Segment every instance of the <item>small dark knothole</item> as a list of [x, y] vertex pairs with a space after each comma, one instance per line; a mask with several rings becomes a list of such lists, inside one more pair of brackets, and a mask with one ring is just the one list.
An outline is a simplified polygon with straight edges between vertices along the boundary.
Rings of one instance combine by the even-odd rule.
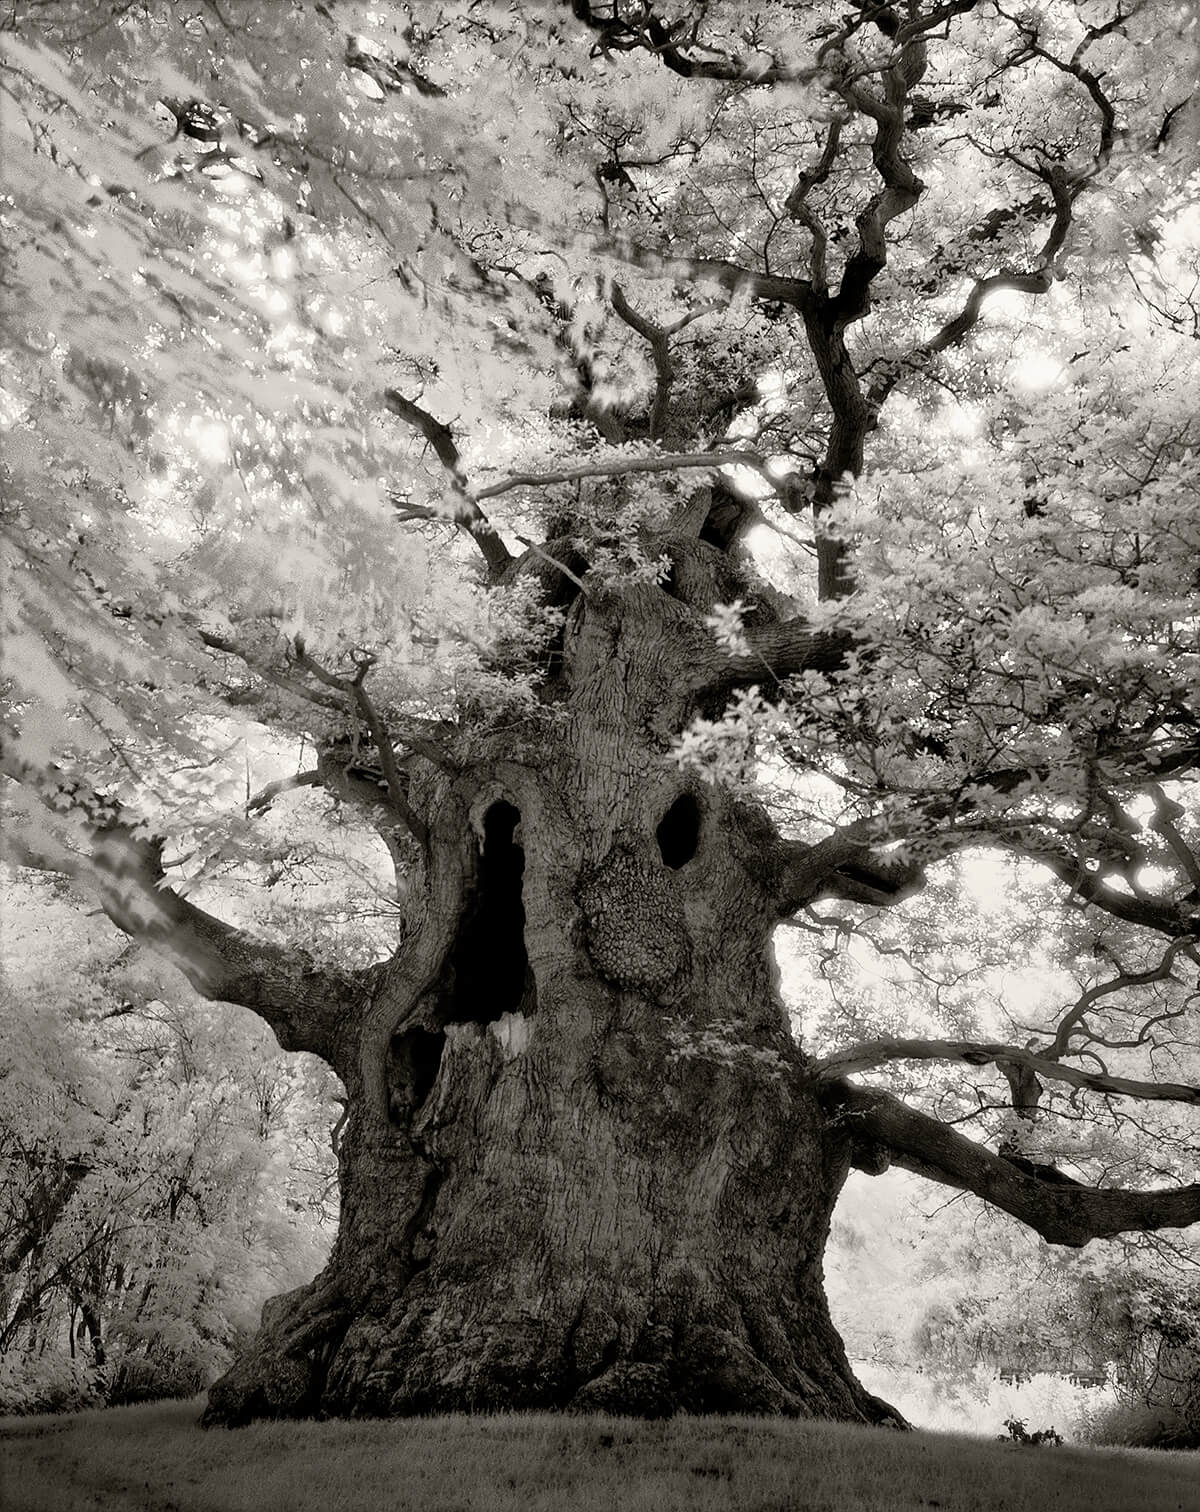
[[699, 806], [694, 796], [685, 792], [673, 802], [656, 828], [656, 837], [663, 863], [671, 869], [679, 870], [695, 856], [698, 849], [701, 817]]
[[672, 597], [676, 597], [676, 564], [670, 560], [666, 572], [660, 580], [659, 585], [663, 592]]
[[412, 1113], [424, 1103], [432, 1089], [439, 1070], [445, 1042], [445, 1033], [418, 1027], [393, 1036], [390, 1046], [388, 1076], [391, 1100], [390, 1110], [394, 1121], [405, 1122], [404, 1113]]
[[491, 1023], [510, 1012], [530, 1012], [532, 995], [524, 936], [525, 914], [522, 898], [524, 850], [514, 837], [521, 815], [514, 805], [501, 800], [491, 805], [484, 816], [484, 834], [476, 887], [451, 954], [452, 986], [445, 1018], [447, 1022]]

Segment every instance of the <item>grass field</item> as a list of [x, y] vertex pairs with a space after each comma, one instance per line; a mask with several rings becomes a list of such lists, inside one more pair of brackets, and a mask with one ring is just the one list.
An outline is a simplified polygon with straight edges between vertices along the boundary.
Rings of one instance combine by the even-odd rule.
[[0, 1421], [0, 1507], [10, 1512], [367, 1512], [707, 1512], [993, 1512], [1199, 1512], [1200, 1454], [1053, 1448], [1029, 1449], [981, 1439], [750, 1419], [677, 1419], [667, 1422], [535, 1416], [261, 1425], [234, 1432], [198, 1429], [199, 1401]]

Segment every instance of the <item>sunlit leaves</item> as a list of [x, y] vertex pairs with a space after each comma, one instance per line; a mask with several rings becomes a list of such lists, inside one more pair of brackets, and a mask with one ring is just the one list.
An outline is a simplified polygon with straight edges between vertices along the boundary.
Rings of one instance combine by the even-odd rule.
[[329, 1239], [321, 1224], [330, 1175], [331, 1084], [313, 1061], [282, 1058], [253, 1022], [194, 1002], [176, 974], [128, 946], [103, 924], [83, 925], [76, 905], [40, 883], [9, 886], [6, 895], [6, 988], [3, 1019], [3, 1113], [0, 1117], [0, 1258], [3, 1262], [0, 1349], [7, 1362], [0, 1389], [14, 1407], [39, 1376], [38, 1359], [75, 1357], [66, 1329], [87, 1306], [97, 1327], [77, 1341], [87, 1380], [101, 1396], [140, 1379], [157, 1389], [194, 1388], [223, 1365], [238, 1330], [253, 1327], [263, 1297], [306, 1277], [321, 1259]]

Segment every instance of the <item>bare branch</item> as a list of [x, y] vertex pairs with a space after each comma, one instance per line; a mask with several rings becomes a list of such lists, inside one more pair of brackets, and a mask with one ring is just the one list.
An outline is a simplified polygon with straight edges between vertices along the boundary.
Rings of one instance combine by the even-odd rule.
[[886, 1092], [838, 1083], [829, 1100], [852, 1139], [876, 1142], [890, 1154], [893, 1163], [930, 1179], [976, 1195], [1022, 1221], [1051, 1243], [1079, 1247], [1096, 1238], [1108, 1238], [1124, 1232], [1188, 1226], [1200, 1220], [1200, 1184], [1165, 1190], [1101, 1189], [1073, 1183], [1059, 1184], [1023, 1170], [1010, 1159], [990, 1151], [937, 1120], [910, 1107]]
[[240, 660], [247, 668], [265, 681], [298, 698], [326, 709], [339, 711], [344, 708], [343, 700], [306, 684], [282, 672], [257, 650], [224, 635], [200, 629], [197, 633], [201, 642], [211, 649]]
[[582, 465], [541, 474], [519, 473], [476, 491], [476, 499], [484, 499], [496, 496], [520, 487], [541, 487], [595, 477], [618, 476], [634, 473], [657, 473], [741, 465], [760, 471], [766, 468], [769, 458], [759, 453], [746, 450], [729, 450], [699, 453], [665, 454], [654, 456], [624, 458]]
[[1103, 998], [1133, 986], [1149, 985], [1169, 979], [1172, 974], [1176, 957], [1183, 952], [1196, 961], [1194, 945], [1185, 935], [1169, 941], [1159, 965], [1142, 972], [1123, 972], [1086, 990], [1059, 1022], [1053, 1042], [1046, 1053], [1056, 1059], [1069, 1052], [1071, 1038], [1077, 1032], [1090, 1036], [1086, 1026], [1086, 1015]]
[[840, 146], [842, 122], [836, 118], [830, 124], [821, 156], [814, 167], [802, 171], [784, 203], [784, 212], [791, 219], [805, 227], [811, 235], [810, 269], [813, 290], [822, 295], [827, 293], [826, 255], [827, 237], [824, 227], [807, 203], [807, 198], [812, 189], [826, 181], [831, 173]]
[[[257, 650], [225, 636], [201, 630], [198, 636], [206, 646], [240, 660], [259, 677], [283, 690], [317, 706], [342, 713], [346, 710], [348, 701], [353, 709], [359, 710], [359, 701], [353, 686], [354, 680], [337, 677], [308, 657], [307, 664], [294, 657], [294, 663], [318, 681], [318, 687], [282, 672]], [[436, 737], [445, 727], [436, 722], [406, 719], [403, 731], [393, 732], [393, 738], [398, 737], [407, 750], [443, 768], [453, 769], [453, 760]], [[316, 780], [324, 781], [323, 775]]]
[[656, 388], [649, 428], [650, 438], [658, 438], [663, 432], [675, 372], [670, 354], [668, 333], [665, 329], [633, 309], [629, 304], [620, 285], [614, 281], [611, 287], [611, 299], [614, 310], [627, 325], [649, 343], [657, 377]]
[[586, 596], [588, 592], [586, 582], [563, 561], [547, 552], [543, 547], [522, 536], [517, 537], [526, 548], [529, 554], [561, 574]]
[[321, 776], [315, 768], [267, 784], [248, 799], [245, 806], [247, 814], [257, 814], [269, 809], [277, 797], [286, 792], [305, 787], [321, 785]]
[[1147, 1082], [1095, 1072], [1089, 1072], [1062, 1064], [1055, 1058], [1005, 1044], [927, 1039], [882, 1038], [857, 1044], [813, 1062], [812, 1071], [823, 1079], [833, 1079], [897, 1061], [960, 1061], [968, 1064], [1022, 1067], [1046, 1080], [1059, 1081], [1080, 1089], [1142, 1100], [1165, 1100], [1200, 1105], [1200, 1088], [1186, 1084]]

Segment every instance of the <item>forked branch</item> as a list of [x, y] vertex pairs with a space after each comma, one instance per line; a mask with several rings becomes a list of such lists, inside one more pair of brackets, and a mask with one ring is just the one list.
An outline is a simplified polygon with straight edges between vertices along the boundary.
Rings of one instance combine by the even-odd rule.
[[427, 441], [450, 478], [453, 502], [448, 518], [474, 540], [484, 558], [493, 579], [498, 579], [512, 564], [512, 558], [501, 538], [469, 492], [458, 449], [449, 428], [420, 406], [393, 389], [388, 389], [383, 396], [387, 407]]

